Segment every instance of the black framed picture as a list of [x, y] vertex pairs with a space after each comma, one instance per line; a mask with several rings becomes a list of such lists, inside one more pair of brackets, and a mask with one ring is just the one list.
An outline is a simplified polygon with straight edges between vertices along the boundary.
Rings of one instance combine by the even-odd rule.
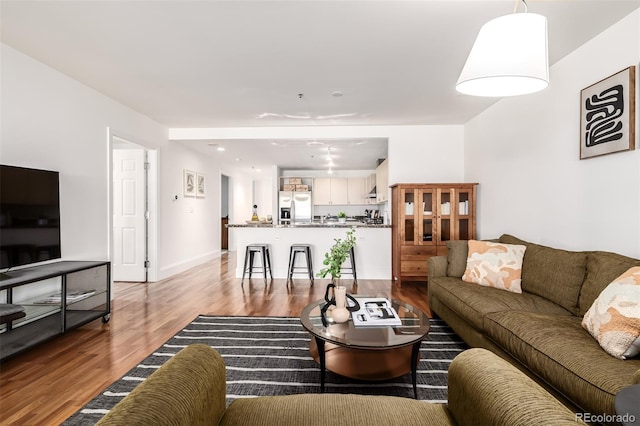
[[584, 159], [622, 151], [635, 150], [635, 66], [631, 66], [586, 88], [581, 91], [580, 126], [580, 159]]

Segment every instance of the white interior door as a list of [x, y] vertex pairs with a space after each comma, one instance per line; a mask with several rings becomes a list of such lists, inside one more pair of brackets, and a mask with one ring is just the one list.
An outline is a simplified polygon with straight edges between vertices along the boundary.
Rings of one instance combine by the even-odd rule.
[[113, 149], [113, 245], [114, 249], [113, 264], [113, 281], [146, 282], [146, 213], [145, 172], [145, 150], [137, 149]]

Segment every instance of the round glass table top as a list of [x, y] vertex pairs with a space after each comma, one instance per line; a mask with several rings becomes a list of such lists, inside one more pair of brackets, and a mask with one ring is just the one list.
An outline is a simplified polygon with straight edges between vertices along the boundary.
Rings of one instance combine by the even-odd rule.
[[[405, 346], [413, 344], [424, 339], [428, 333], [430, 326], [429, 319], [423, 312], [409, 304], [395, 300], [390, 301], [401, 320], [401, 326], [363, 327], [355, 327], [351, 319], [344, 323], [336, 323], [331, 320], [330, 309], [325, 316], [326, 326], [322, 323], [321, 310], [326, 303], [323, 299], [312, 303], [304, 308], [301, 314], [301, 322], [304, 328], [318, 338], [338, 345], [366, 349], [386, 349]], [[355, 299], [359, 297], [354, 295]]]

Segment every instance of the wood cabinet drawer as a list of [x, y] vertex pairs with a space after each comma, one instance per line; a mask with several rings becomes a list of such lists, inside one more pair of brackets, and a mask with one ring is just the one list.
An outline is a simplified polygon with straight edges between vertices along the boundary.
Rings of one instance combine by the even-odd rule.
[[408, 260], [402, 262], [401, 267], [401, 273], [407, 275], [416, 275], [421, 276], [427, 274], [427, 262], [424, 260]]
[[437, 247], [434, 245], [430, 246], [402, 246], [400, 250], [400, 256], [432, 256], [437, 254]]

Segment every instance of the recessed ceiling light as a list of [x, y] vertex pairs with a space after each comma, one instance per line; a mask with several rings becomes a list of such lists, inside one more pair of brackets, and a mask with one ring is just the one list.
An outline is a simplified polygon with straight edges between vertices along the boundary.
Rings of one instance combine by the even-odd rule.
[[219, 152], [225, 151], [225, 148], [221, 146], [218, 146], [217, 149], [217, 151], [221, 151]]

